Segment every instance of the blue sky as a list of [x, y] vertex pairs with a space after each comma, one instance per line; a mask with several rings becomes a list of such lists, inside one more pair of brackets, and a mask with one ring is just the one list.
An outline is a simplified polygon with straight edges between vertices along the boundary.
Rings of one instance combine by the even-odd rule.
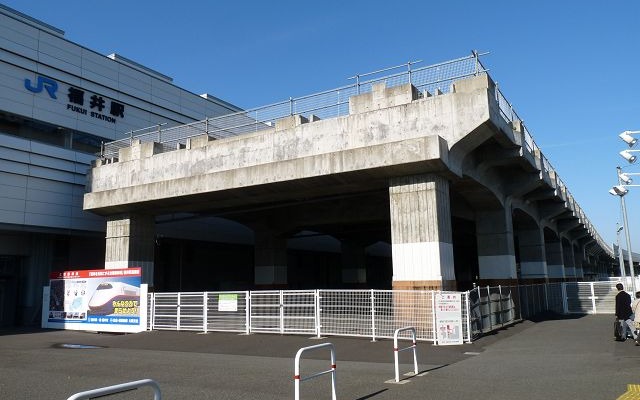
[[[617, 153], [627, 147], [617, 136], [622, 130], [640, 130], [640, 26], [640, 2], [628, 0], [609, 1], [541, 0], [534, 2], [449, 0], [445, 1], [300, 1], [135, 1], [75, 2], [47, 0], [4, 0], [4, 4], [65, 31], [65, 38], [107, 55], [116, 52], [173, 78], [175, 84], [196, 93], [208, 93], [247, 109], [350, 84], [347, 77], [415, 60], [424, 60], [420, 66], [469, 55], [472, 49], [491, 52], [482, 61], [523, 120], [535, 140], [607, 243], [615, 243], [615, 223], [621, 220], [619, 200], [606, 192], [617, 182], [615, 167], [628, 165]], [[626, 196], [633, 250], [640, 253], [640, 186]], [[626, 172], [640, 173], [640, 165], [625, 168]]]

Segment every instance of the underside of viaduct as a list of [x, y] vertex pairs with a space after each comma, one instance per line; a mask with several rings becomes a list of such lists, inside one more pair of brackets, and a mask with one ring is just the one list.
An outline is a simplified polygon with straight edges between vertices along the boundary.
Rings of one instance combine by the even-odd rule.
[[[603, 275], [611, 263], [611, 253], [603, 247], [585, 216], [542, 154], [528, 143], [521, 122], [503, 119], [493, 83], [487, 73], [455, 82], [448, 94], [419, 93], [411, 84], [387, 88], [384, 84], [374, 85], [372, 92], [350, 97], [348, 116], [320, 120], [296, 115], [277, 121], [274, 127], [251, 134], [215, 140], [206, 135], [190, 139], [185, 148], [165, 152], [157, 142], [136, 142], [121, 151], [116, 159], [98, 160], [92, 169], [83, 208], [108, 217], [105, 268], [142, 266], [145, 281], [153, 287], [158, 242], [157, 219], [170, 214], [192, 218], [219, 217], [241, 224], [254, 231], [254, 244], [249, 258], [241, 248], [237, 256], [252, 260], [253, 288], [286, 288], [294, 281], [312, 282], [317, 270], [298, 259], [293, 273], [286, 241], [305, 231], [331, 236], [340, 242], [340, 258], [326, 261], [340, 264], [332, 284], [342, 287], [390, 287], [397, 289], [467, 289], [473, 284], [522, 284], [584, 279], [585, 275]], [[391, 256], [386, 262], [372, 261], [365, 250], [376, 243], [385, 243]]]

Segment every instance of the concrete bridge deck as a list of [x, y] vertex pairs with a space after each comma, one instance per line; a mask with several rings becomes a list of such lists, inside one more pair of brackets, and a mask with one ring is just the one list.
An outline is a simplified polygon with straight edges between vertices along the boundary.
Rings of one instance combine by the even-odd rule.
[[[143, 266], [146, 275], [153, 275], [153, 218], [161, 214], [220, 215], [249, 227], [256, 232], [255, 285], [287, 285], [286, 237], [303, 230], [324, 232], [339, 238], [349, 237], [347, 226], [358, 226], [358, 247], [379, 241], [391, 243], [393, 255], [393, 287], [424, 289], [456, 288], [461, 281], [485, 284], [511, 284], [521, 279], [529, 282], [583, 278], [584, 270], [599, 274], [613, 255], [540, 151], [532, 147], [521, 121], [504, 119], [496, 86], [486, 73], [453, 82], [450, 94], [421, 94], [410, 84], [386, 88], [385, 83], [374, 85], [372, 91], [349, 98], [349, 115], [323, 120], [295, 115], [275, 122], [275, 127], [255, 133], [215, 140], [207, 135], [189, 140], [186, 148], [168, 151], [157, 142], [134, 142], [131, 147], [120, 149], [118, 159], [99, 161], [92, 170], [83, 208], [108, 217], [106, 267]], [[344, 284], [366, 284], [366, 269], [357, 263], [343, 272]]]

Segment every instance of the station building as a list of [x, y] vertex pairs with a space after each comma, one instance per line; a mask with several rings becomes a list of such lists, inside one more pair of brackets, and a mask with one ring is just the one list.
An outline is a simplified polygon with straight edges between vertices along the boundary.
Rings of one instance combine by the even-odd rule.
[[[82, 201], [86, 183], [86, 174], [102, 143], [137, 134], [141, 129], [155, 125], [165, 127], [184, 124], [209, 117], [236, 112], [240, 108], [207, 94], [199, 95], [176, 86], [170, 77], [116, 54], [103, 55], [66, 39], [63, 31], [0, 4], [0, 325], [38, 324], [43, 286], [48, 282], [49, 272], [69, 269], [104, 268], [104, 218], [82, 211]], [[159, 235], [171, 237], [161, 232], [181, 231], [168, 227], [159, 229]]]

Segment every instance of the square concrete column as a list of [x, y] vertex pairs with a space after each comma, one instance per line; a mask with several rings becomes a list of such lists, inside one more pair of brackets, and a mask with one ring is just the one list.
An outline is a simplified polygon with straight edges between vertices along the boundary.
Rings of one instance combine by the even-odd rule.
[[274, 232], [267, 229], [259, 229], [255, 231], [255, 248], [254, 281], [255, 285], [270, 289], [280, 287], [282, 287], [287, 284], [287, 247], [286, 238]]
[[127, 214], [125, 215], [109, 216], [107, 219], [105, 265], [105, 269], [112, 269], [134, 267], [142, 267], [142, 282], [147, 284], [153, 288], [154, 264], [155, 238], [155, 220], [153, 215], [133, 214]]
[[509, 285], [517, 284], [517, 273], [515, 256], [512, 219], [510, 210], [501, 209], [503, 210], [490, 210], [477, 212], [476, 217], [476, 231], [478, 251], [479, 277], [479, 284], [484, 285], [496, 285], [500, 284]]
[[455, 289], [455, 278], [452, 241], [449, 182], [438, 175], [428, 174], [390, 179], [389, 191], [393, 266], [393, 289]]
[[565, 280], [563, 254], [563, 248], [560, 240], [556, 238], [545, 239], [545, 250], [547, 261], [547, 268], [550, 282], [560, 282]]
[[584, 271], [583, 264], [585, 264], [585, 250], [584, 246], [580, 245], [579, 245], [573, 249], [575, 249], [574, 255], [575, 263], [575, 268], [576, 276], [579, 280], [580, 279], [584, 278]]
[[364, 287], [366, 284], [366, 257], [364, 244], [352, 239], [344, 239], [341, 241], [342, 275], [342, 282], [346, 287], [357, 288]]
[[575, 257], [574, 256], [573, 247], [568, 240], [564, 239], [563, 238], [562, 242], [564, 270], [565, 277], [567, 281], [575, 281], [576, 279]]
[[546, 283], [548, 275], [543, 232], [539, 227], [530, 229], [517, 231], [519, 246], [521, 279], [525, 280], [522, 284], [541, 283]]

